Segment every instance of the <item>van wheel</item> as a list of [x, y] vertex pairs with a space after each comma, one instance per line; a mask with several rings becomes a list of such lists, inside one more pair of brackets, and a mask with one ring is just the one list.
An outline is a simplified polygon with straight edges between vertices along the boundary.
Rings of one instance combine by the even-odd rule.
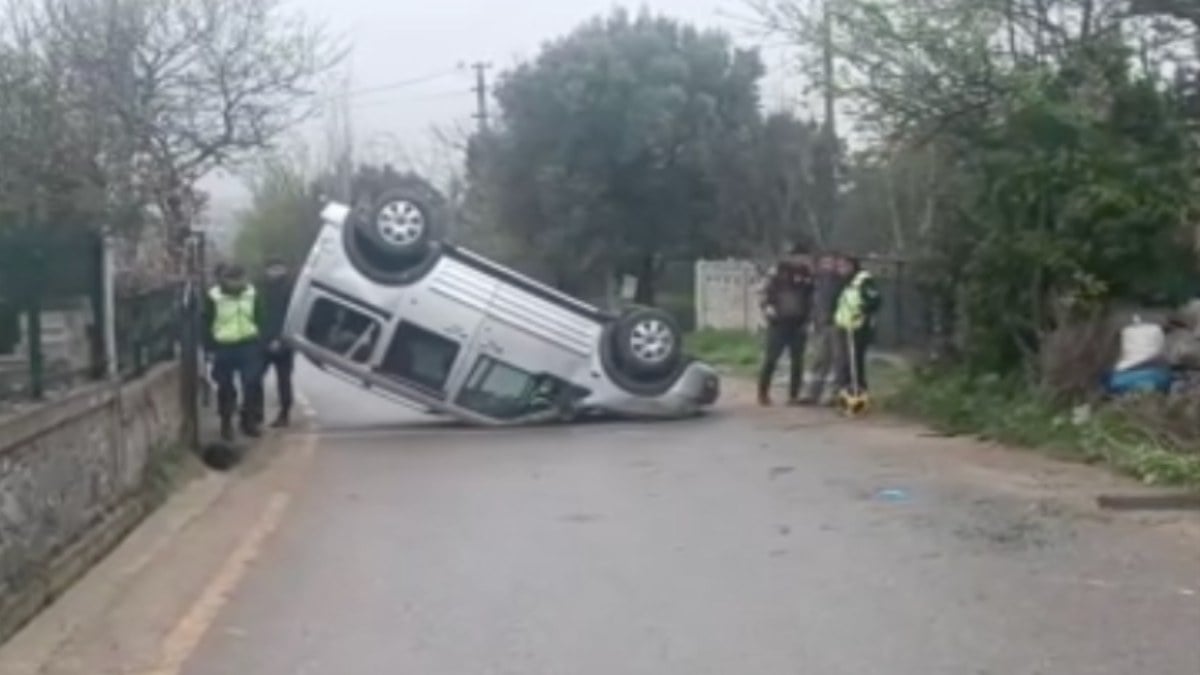
[[629, 375], [639, 378], [648, 378], [661, 376], [675, 370], [682, 356], [682, 334], [677, 323], [669, 313], [655, 309], [637, 309], [622, 317], [619, 321], [614, 335], [618, 357], [623, 368]]
[[355, 219], [355, 228], [378, 254], [399, 265], [411, 264], [421, 258], [427, 253], [434, 236], [438, 218], [422, 196], [414, 190], [403, 188], [386, 191], [362, 216]]
[[413, 283], [422, 278], [436, 264], [440, 254], [440, 247], [437, 242], [441, 219], [440, 203], [435, 193], [425, 197], [423, 191], [413, 188], [396, 188], [386, 192], [368, 205], [356, 207], [343, 231], [345, 248], [356, 269], [374, 282], [391, 286], [401, 286]]

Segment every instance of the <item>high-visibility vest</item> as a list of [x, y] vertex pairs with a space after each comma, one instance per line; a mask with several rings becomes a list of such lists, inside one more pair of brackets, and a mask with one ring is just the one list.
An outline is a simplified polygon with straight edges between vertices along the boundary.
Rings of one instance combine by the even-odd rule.
[[840, 295], [834, 318], [835, 324], [841, 329], [853, 331], [862, 327], [866, 319], [862, 289], [863, 284], [872, 277], [870, 273], [864, 270], [856, 274]]
[[212, 329], [213, 338], [219, 344], [237, 344], [256, 339], [259, 335], [259, 329], [255, 319], [256, 289], [249, 285], [238, 295], [228, 295], [218, 286], [211, 289], [209, 294], [214, 306], [214, 313]]

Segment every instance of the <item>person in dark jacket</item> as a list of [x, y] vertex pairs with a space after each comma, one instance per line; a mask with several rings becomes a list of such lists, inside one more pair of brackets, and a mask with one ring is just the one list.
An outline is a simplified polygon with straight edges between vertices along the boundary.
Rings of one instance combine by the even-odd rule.
[[240, 412], [241, 432], [248, 437], [259, 437], [263, 406], [260, 328], [263, 311], [262, 299], [253, 285], [247, 283], [244, 270], [238, 265], [226, 265], [221, 270], [217, 285], [210, 289], [204, 300], [202, 311], [205, 349], [212, 363], [212, 376], [217, 386], [217, 407], [221, 422], [221, 433], [223, 440], [232, 441], [234, 437], [233, 416], [238, 410], [238, 390], [234, 379], [240, 380], [242, 399]]
[[758, 398], [760, 405], [771, 406], [770, 388], [779, 359], [787, 350], [790, 362], [789, 403], [798, 405], [802, 378], [805, 348], [812, 301], [813, 279], [806, 246], [795, 245], [786, 257], [777, 264], [764, 286], [761, 307], [767, 322], [767, 335], [764, 358], [758, 381]]
[[272, 425], [275, 429], [289, 426], [294, 399], [293, 378], [295, 358], [294, 350], [281, 339], [294, 284], [294, 278], [287, 264], [279, 259], [272, 259], [266, 266], [263, 277], [259, 284], [263, 298], [262, 342], [264, 349], [264, 374], [273, 368], [277, 387], [279, 411]]

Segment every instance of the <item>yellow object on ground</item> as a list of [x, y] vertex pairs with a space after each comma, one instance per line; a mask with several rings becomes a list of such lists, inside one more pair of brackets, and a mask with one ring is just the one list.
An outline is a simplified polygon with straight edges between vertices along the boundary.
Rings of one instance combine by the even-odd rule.
[[839, 393], [839, 407], [845, 415], [853, 417], [869, 413], [871, 402], [868, 392], [853, 392], [847, 389]]

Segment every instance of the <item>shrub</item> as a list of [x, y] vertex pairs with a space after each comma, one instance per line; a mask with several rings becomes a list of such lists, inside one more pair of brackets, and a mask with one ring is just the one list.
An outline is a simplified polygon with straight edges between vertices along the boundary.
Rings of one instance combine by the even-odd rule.
[[959, 370], [918, 372], [884, 402], [888, 409], [922, 419], [938, 430], [952, 434], [967, 434], [1003, 443], [1047, 450], [1054, 454], [1089, 461], [1104, 462], [1147, 483], [1200, 487], [1200, 396], [1148, 396], [1123, 399], [1094, 409], [1090, 405], [1069, 409], [1043, 389], [1030, 389], [1019, 377], [973, 376]]

